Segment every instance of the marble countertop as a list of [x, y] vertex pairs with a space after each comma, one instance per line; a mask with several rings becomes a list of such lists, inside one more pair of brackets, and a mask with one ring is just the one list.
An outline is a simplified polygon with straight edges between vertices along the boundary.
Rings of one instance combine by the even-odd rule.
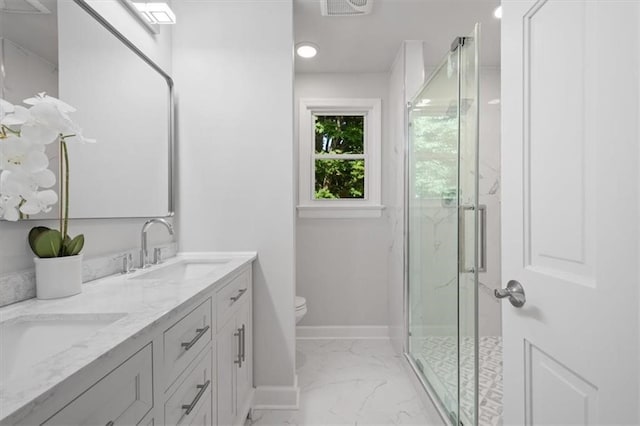
[[[82, 293], [68, 298], [49, 300], [32, 299], [12, 305], [0, 308], [0, 322], [16, 320], [22, 317], [50, 317], [54, 315], [123, 315], [119, 319], [53, 356], [48, 358], [21, 374], [14, 374], [7, 380], [0, 383], [0, 422], [11, 422], [11, 418], [17, 420], [30, 412], [58, 386], [90, 364], [106, 356], [120, 344], [152, 327], [158, 322], [180, 309], [183, 304], [192, 302], [213, 289], [240, 268], [252, 262], [257, 256], [256, 252], [221, 253], [181, 253], [158, 266], [125, 275], [111, 276], [84, 284]], [[216, 261], [223, 259], [230, 260], [204, 276], [180, 282], [168, 279], [132, 279], [149, 271], [186, 260]]]

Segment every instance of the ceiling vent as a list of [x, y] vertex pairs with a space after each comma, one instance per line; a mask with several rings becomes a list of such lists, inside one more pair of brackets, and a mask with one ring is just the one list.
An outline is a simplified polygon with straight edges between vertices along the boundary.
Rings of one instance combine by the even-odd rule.
[[321, 11], [323, 16], [356, 16], [371, 14], [373, 0], [321, 0]]
[[36, 14], [51, 14], [51, 11], [46, 7], [38, 0], [0, 0], [0, 11], [6, 13], [13, 13]]

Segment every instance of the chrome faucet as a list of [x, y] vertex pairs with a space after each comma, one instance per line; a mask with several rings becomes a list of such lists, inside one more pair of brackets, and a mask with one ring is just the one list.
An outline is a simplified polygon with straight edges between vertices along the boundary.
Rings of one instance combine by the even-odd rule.
[[174, 230], [172, 225], [164, 219], [158, 218], [154, 218], [149, 220], [143, 225], [141, 233], [141, 245], [140, 262], [141, 268], [146, 268], [150, 266], [147, 260], [148, 258], [148, 254], [147, 231], [152, 225], [156, 223], [160, 223], [166, 227], [170, 235], [174, 235]]

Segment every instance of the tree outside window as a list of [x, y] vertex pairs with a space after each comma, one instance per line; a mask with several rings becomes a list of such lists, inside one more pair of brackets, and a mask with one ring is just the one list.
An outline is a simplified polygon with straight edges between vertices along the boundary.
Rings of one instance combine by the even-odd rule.
[[315, 115], [315, 148], [314, 153], [315, 199], [365, 199], [365, 117], [361, 115]]

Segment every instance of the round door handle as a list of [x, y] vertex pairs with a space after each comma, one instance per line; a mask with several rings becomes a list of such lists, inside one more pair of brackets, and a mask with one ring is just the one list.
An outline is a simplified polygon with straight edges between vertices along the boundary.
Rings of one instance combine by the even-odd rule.
[[519, 308], [523, 306], [526, 301], [525, 292], [523, 287], [518, 281], [514, 280], [510, 280], [507, 284], [506, 288], [499, 290], [494, 290], [494, 296], [499, 299], [508, 298], [509, 302], [515, 307]]

